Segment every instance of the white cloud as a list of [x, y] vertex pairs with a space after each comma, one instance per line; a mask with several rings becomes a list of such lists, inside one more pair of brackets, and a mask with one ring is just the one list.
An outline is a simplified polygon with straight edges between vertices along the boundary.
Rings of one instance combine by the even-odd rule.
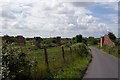
[[57, 0], [60, 2], [118, 2], [120, 0], [68, 0], [70, 1], [66, 0]]
[[6, 9], [6, 6], [3, 10], [2, 8], [2, 16], [3, 18], [14, 19], [16, 18], [12, 12], [8, 9], [8, 6]]
[[[41, 36], [42, 37], [48, 37], [53, 36], [60, 35], [63, 37], [72, 37], [77, 34], [79, 34], [79, 33], [84, 35], [87, 36], [90, 34], [96, 37], [98, 37], [102, 34], [106, 33], [108, 28], [108, 25], [104, 23], [98, 22], [97, 21], [98, 18], [97, 18], [92, 15], [87, 15], [91, 13], [93, 13], [87, 9], [83, 6], [76, 7], [70, 3], [60, 3], [55, 0], [47, 1], [41, 1], [37, 0], [33, 1], [21, 2], [17, 0], [17, 1], [4, 4], [3, 5], [2, 7], [3, 11], [4, 15], [3, 13], [2, 19], [4, 19], [3, 26], [3, 34], [9, 34], [13, 35], [22, 34], [28, 37], [33, 37], [37, 35]], [[7, 9], [3, 7], [6, 6], [7, 8]], [[98, 33], [96, 36], [95, 32]]]

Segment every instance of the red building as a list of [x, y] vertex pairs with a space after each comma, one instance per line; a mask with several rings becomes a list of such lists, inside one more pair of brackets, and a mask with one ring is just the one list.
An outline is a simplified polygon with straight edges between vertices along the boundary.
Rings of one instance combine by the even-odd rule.
[[100, 44], [101, 48], [103, 45], [107, 45], [113, 47], [115, 46], [115, 43], [110, 39], [108, 35], [105, 34], [104, 36], [100, 38]]

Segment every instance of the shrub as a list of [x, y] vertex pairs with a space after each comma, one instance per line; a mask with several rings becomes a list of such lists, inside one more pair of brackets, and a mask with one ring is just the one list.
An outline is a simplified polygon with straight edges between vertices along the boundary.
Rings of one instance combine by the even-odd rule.
[[21, 50], [17, 48], [11, 47], [13, 45], [9, 45], [5, 43], [4, 42], [2, 49], [2, 65], [3, 69], [2, 70], [2, 77], [3, 75], [2, 80], [25, 80], [30, 79], [30, 69], [31, 65], [29, 60], [27, 59], [26, 54], [21, 51]]
[[83, 43], [79, 43], [75, 44], [71, 47], [76, 48], [76, 50], [77, 54], [78, 54], [82, 57], [87, 56], [90, 52], [91, 50]]
[[98, 40], [95, 38], [90, 36], [87, 40], [87, 42], [91, 45], [97, 45], [99, 41], [100, 40]]
[[78, 35], [76, 35], [76, 42], [82, 42], [82, 35], [80, 34]]

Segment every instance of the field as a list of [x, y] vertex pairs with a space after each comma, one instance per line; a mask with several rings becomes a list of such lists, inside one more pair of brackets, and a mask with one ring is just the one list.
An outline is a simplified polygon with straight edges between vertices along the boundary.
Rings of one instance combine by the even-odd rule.
[[[13, 49], [17, 48], [19, 49], [21, 53], [25, 53], [26, 55], [27, 61], [28, 59], [30, 63], [27, 64], [31, 64], [31, 66], [27, 68], [29, 68], [29, 70], [27, 74], [29, 74], [29, 77], [30, 75], [32, 79], [36, 79], [38, 80], [42, 78], [82, 78], [82, 76], [83, 76], [88, 65], [91, 59], [91, 54], [90, 50], [89, 53], [85, 56], [86, 55], [81, 53], [82, 48], [80, 49], [78, 44], [74, 44], [74, 46], [71, 45], [71, 47], [67, 47], [63, 45], [63, 49], [62, 46], [52, 47], [41, 48], [41, 49], [36, 48], [34, 44], [31, 44], [31, 42], [27, 42], [26, 45], [22, 46], [17, 46], [19, 45], [14, 44], [11, 46]], [[47, 54], [48, 64], [46, 61], [45, 52], [45, 48], [47, 52]], [[79, 44], [82, 46], [84, 45]], [[23, 73], [24, 74], [26, 74], [27, 73]], [[86, 47], [88, 48], [87, 45]], [[87, 53], [86, 51], [85, 53]], [[64, 58], [63, 56], [64, 54]], [[16, 56], [16, 53], [15, 54]]]

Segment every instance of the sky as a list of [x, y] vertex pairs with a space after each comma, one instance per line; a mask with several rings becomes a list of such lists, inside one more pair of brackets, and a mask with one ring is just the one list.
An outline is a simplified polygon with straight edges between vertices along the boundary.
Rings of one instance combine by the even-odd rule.
[[112, 32], [118, 37], [118, 2], [114, 0], [104, 0], [100, 1], [102, 0], [92, 0], [91, 2], [86, 0], [87, 1], [75, 0], [33, 0], [0, 0], [0, 25], [1, 35], [5, 35], [7, 34], [13, 36], [22, 35], [25, 37], [32, 37], [36, 36], [45, 37], [53, 37], [57, 36], [66, 37], [73, 37], [78, 34], [81, 34], [86, 37], [93, 36], [98, 38], [109, 32], [109, 31]]

